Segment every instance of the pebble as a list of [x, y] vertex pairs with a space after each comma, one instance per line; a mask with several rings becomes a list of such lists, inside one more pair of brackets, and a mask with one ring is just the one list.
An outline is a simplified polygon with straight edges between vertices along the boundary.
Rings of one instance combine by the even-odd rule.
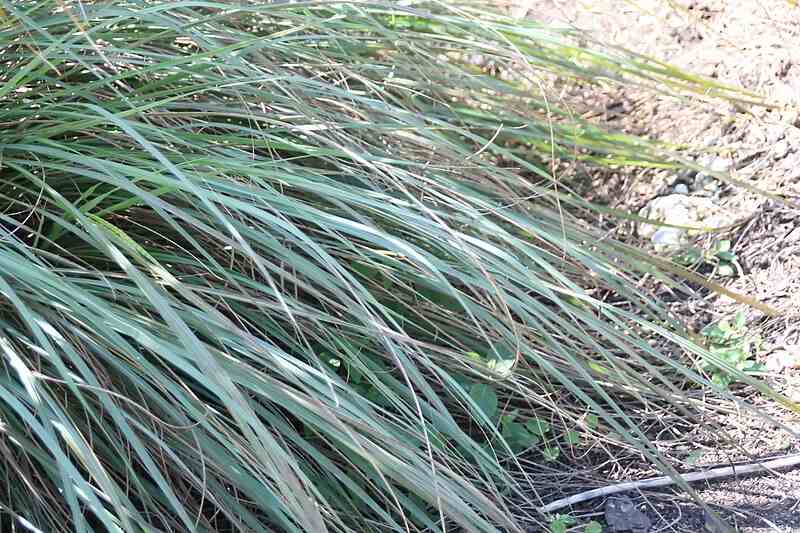
[[700, 144], [704, 147], [709, 147], [713, 146], [717, 143], [718, 139], [718, 135], [714, 134], [710, 134], [706, 136], [705, 136]]
[[786, 133], [786, 127], [782, 124], [774, 124], [767, 127], [765, 135], [767, 144], [772, 145], [785, 138]]
[[800, 367], [800, 354], [784, 349], [780, 349], [773, 352], [767, 356], [765, 364], [766, 369], [771, 372], [780, 372], [786, 369], [795, 369]]
[[800, 96], [798, 96], [798, 88], [789, 83], [777, 83], [772, 89], [771, 94], [772, 98], [785, 104], [796, 105], [800, 102]]
[[793, 109], [789, 108], [789, 109], [784, 110], [780, 117], [780, 120], [785, 123], [797, 128], [800, 128], [800, 113], [797, 109]]
[[654, 244], [654, 248], [659, 252], [664, 252], [680, 248], [686, 241], [686, 231], [680, 228], [668, 227], [662, 227], [655, 232], [651, 238], [651, 242]]
[[705, 154], [707, 155], [700, 156], [697, 160], [697, 164], [702, 167], [709, 167], [715, 159], [715, 156], [710, 154]]
[[757, 105], [750, 109], [750, 113], [757, 118], [761, 118], [768, 112], [767, 108], [760, 106]]
[[[689, 226], [717, 227], [721, 225], [720, 221], [725, 219], [721, 210], [711, 199], [698, 196], [691, 196], [684, 194], [671, 194], [652, 199], [638, 214], [643, 217], [669, 224]], [[650, 240], [658, 252], [664, 252], [678, 248], [687, 242], [689, 237], [693, 232], [683, 228], [669, 227], [645, 223], [640, 223], [637, 227], [637, 232], [640, 237]]]
[[689, 189], [687, 185], [683, 183], [679, 183], [674, 186], [674, 192], [677, 194], [687, 195], [689, 193]]
[[696, 177], [693, 184], [693, 189], [697, 191], [716, 192], [719, 187], [719, 181], [707, 174], [700, 173]]
[[646, 514], [636, 507], [633, 501], [627, 496], [609, 497], [604, 504], [604, 518], [611, 531], [630, 531], [636, 533], [643, 533], [650, 530], [652, 523], [651, 519]]
[[703, 191], [707, 194], [715, 198], [719, 197], [720, 182], [716, 180], [709, 180], [704, 184]]
[[714, 172], [727, 172], [732, 165], [731, 159], [722, 157], [718, 157], [710, 164], [710, 170]]
[[773, 145], [771, 152], [773, 159], [778, 160], [782, 159], [788, 155], [791, 149], [790, 143], [786, 140], [781, 140]]

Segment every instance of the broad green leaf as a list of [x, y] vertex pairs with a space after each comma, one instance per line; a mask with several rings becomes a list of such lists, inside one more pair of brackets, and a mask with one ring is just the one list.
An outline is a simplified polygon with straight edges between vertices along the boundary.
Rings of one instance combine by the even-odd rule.
[[486, 418], [491, 419], [497, 413], [498, 400], [497, 395], [493, 387], [490, 385], [482, 383], [476, 383], [470, 389], [470, 395], [473, 400]]
[[519, 413], [519, 409], [515, 409], [502, 415], [500, 419], [501, 425], [505, 428], [506, 425], [513, 423], [516, 419]]
[[537, 437], [528, 432], [524, 425], [514, 422], [504, 425], [502, 435], [503, 437], [513, 452], [519, 452], [532, 446], [538, 443]]
[[568, 430], [564, 435], [564, 440], [567, 444], [572, 445], [576, 445], [580, 444], [581, 439], [580, 435], [577, 431], [573, 430]]
[[550, 431], [550, 424], [546, 421], [536, 418], [534, 418], [529, 420], [526, 424], [527, 429], [533, 434], [538, 436], [543, 437]]

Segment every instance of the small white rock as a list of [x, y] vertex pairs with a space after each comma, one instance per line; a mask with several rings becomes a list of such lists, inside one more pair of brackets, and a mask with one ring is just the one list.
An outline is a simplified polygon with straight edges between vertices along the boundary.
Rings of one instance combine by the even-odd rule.
[[674, 186], [674, 191], [676, 194], [687, 195], [689, 192], [688, 186], [683, 183], [679, 183]]
[[716, 144], [719, 138], [719, 136], [715, 134], [709, 134], [702, 139], [701, 145], [705, 147], [710, 147]]
[[702, 190], [710, 192], [715, 192], [719, 187], [719, 182], [715, 179], [707, 175], [702, 182]]
[[771, 145], [785, 138], [786, 131], [787, 127], [783, 124], [772, 124], [766, 128], [766, 140], [767, 144]]
[[710, 170], [714, 172], [726, 172], [730, 169], [731, 165], [731, 161], [726, 158], [718, 157], [712, 162], [710, 166]]
[[781, 159], [785, 157], [790, 153], [791, 147], [790, 143], [786, 140], [781, 140], [773, 145], [771, 150], [771, 154], [774, 159]]
[[[720, 213], [721, 209], [709, 198], [680, 194], [672, 194], [653, 199], [639, 212], [639, 216], [663, 223], [683, 226], [706, 227], [706, 221], [718, 216], [725, 217]], [[666, 228], [654, 224], [640, 223], [637, 228], [637, 232], [640, 237], [662, 244], [673, 244], [689, 233], [687, 229], [675, 228]], [[659, 234], [663, 230], [668, 230]]]
[[686, 231], [680, 228], [668, 227], [662, 227], [655, 232], [651, 238], [651, 241], [654, 245], [656, 251], [661, 252], [678, 249], [686, 242]]
[[771, 372], [780, 372], [787, 368], [794, 369], [800, 367], [800, 354], [784, 349], [779, 349], [768, 355], [765, 362], [766, 369]]

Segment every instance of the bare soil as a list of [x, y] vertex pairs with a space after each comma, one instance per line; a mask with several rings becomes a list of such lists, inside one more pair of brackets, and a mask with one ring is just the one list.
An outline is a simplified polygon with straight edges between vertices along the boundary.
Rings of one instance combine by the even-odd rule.
[[[678, 192], [707, 197], [730, 215], [732, 227], [727, 233], [696, 237], [696, 245], [708, 248], [720, 239], [730, 239], [738, 261], [735, 275], [714, 280], [727, 288], [763, 302], [780, 313], [774, 317], [697, 286], [688, 286], [689, 295], [663, 294], [674, 314], [684, 318], [695, 331], [724, 317], [744, 312], [748, 329], [764, 339], [756, 357], [768, 367], [771, 384], [790, 399], [800, 403], [800, 6], [788, 0], [511, 0], [517, 13], [548, 24], [581, 28], [603, 43], [618, 45], [764, 97], [766, 106], [751, 107], [719, 102], [692, 103], [631, 88], [612, 88], [597, 96], [597, 87], [572, 87], [564, 90], [562, 103], [583, 116], [622, 130], [700, 148], [693, 156], [700, 165], [725, 170], [740, 186], [698, 173], [676, 174], [670, 171], [600, 171], [567, 164], [561, 169], [572, 178], [585, 176], [584, 192], [593, 199], [635, 213], [655, 197]], [[732, 478], [696, 487], [702, 499], [735, 531], [754, 532], [767, 531], [800, 531], [800, 470]], [[689, 469], [800, 452], [800, 417], [745, 389], [741, 391], [784, 428], [743, 412], [732, 413], [723, 422], [736, 446], [727, 450], [703, 449], [702, 425], [684, 437], [685, 451], [704, 451]], [[638, 501], [654, 523], [651, 531], [702, 531], [708, 526], [703, 509], [677, 491], [628, 495]], [[602, 520], [602, 500], [577, 509], [583, 520]], [[679, 454], [681, 440], [664, 442], [664, 453]], [[619, 237], [636, 241], [635, 232], [620, 227]], [[635, 470], [615, 473], [628, 481]], [[568, 492], [581, 492], [573, 485]]]

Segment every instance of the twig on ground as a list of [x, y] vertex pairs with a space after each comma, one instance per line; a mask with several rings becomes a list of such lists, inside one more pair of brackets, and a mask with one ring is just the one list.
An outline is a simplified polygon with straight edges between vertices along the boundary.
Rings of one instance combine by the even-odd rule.
[[[596, 498], [634, 490], [649, 489], [669, 486], [677, 483], [676, 479], [669, 476], [663, 476], [636, 481], [626, 482], [590, 490], [565, 498], [557, 500], [539, 508], [541, 513], [551, 513], [561, 508]], [[705, 481], [765, 471], [777, 470], [800, 465], [800, 454], [792, 454], [780, 458], [767, 460], [743, 465], [714, 468], [706, 471], [696, 472], [679, 475], [687, 483], [699, 481]]]

